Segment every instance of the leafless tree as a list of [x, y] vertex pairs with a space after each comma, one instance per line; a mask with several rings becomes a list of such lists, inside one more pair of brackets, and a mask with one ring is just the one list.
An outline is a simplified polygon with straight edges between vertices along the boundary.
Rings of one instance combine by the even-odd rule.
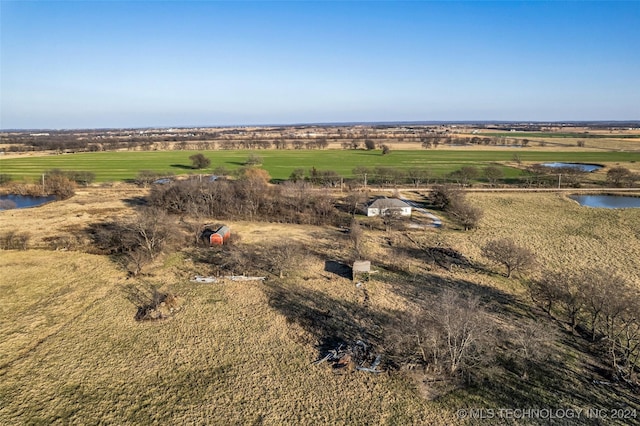
[[150, 259], [154, 259], [165, 246], [168, 242], [172, 240], [175, 234], [171, 223], [172, 221], [164, 211], [157, 209], [147, 208], [141, 210], [136, 217], [125, 225], [125, 229], [130, 232], [129, 238], [131, 238], [135, 241], [135, 245], [140, 248], [147, 254]]
[[302, 247], [298, 244], [287, 241], [281, 241], [265, 247], [265, 252], [268, 256], [268, 261], [272, 272], [282, 278], [287, 274], [298, 268], [304, 252]]
[[554, 340], [552, 328], [548, 326], [545, 322], [537, 321], [528, 321], [518, 325], [514, 338], [515, 348], [518, 359], [520, 359], [522, 367], [522, 379], [527, 380], [530, 372], [537, 362], [544, 361], [550, 356], [551, 352], [550, 346]]
[[484, 168], [484, 175], [491, 185], [491, 186], [495, 186], [498, 180], [502, 179], [504, 175], [502, 169], [496, 166], [488, 166]]
[[561, 297], [561, 288], [559, 282], [562, 278], [562, 277], [559, 273], [550, 271], [543, 271], [539, 278], [532, 280], [528, 283], [529, 293], [533, 301], [544, 310], [551, 317], [553, 308], [559, 301]]
[[462, 196], [461, 192], [457, 189], [450, 185], [435, 185], [429, 194], [428, 199], [429, 202], [434, 208], [442, 210], [446, 210], [453, 200], [458, 198]]
[[441, 369], [449, 375], [454, 376], [486, 360], [486, 355], [490, 347], [490, 342], [494, 327], [482, 308], [477, 297], [471, 298], [463, 297], [451, 290], [446, 290], [439, 298], [432, 308], [419, 315], [414, 332], [416, 347], [425, 362], [432, 365], [436, 371]]
[[525, 247], [519, 246], [513, 240], [506, 238], [495, 240], [489, 241], [482, 249], [482, 254], [488, 259], [496, 263], [503, 265], [506, 269], [505, 277], [510, 278], [513, 272], [519, 272], [524, 271], [533, 267], [535, 263], [535, 256], [533, 252]]
[[640, 180], [640, 175], [632, 173], [630, 170], [624, 167], [612, 167], [607, 173], [607, 182], [614, 185], [618, 187], [625, 186], [632, 186], [638, 180]]
[[349, 233], [349, 237], [353, 245], [354, 253], [354, 257], [357, 259], [361, 257], [363, 247], [364, 239], [364, 232], [362, 228], [357, 219], [353, 218], [350, 226]]
[[460, 185], [465, 186], [469, 185], [470, 181], [477, 178], [480, 174], [478, 168], [474, 166], [464, 166], [450, 174], [450, 177], [456, 180]]
[[426, 169], [422, 169], [412, 168], [407, 171], [407, 176], [413, 185], [417, 188], [424, 183], [428, 183], [430, 176], [430, 172]]
[[463, 198], [457, 198], [447, 207], [446, 211], [462, 225], [465, 231], [473, 229], [478, 226], [483, 214], [481, 209], [470, 204]]

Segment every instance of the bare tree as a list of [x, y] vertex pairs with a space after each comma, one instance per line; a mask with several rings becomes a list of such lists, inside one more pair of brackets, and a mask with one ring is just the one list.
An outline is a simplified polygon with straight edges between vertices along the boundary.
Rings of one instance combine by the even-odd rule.
[[172, 225], [172, 221], [164, 211], [158, 209], [148, 208], [140, 211], [136, 218], [126, 224], [125, 227], [130, 233], [129, 237], [134, 239], [136, 245], [146, 252], [150, 259], [154, 259], [159, 254], [169, 241], [173, 239], [175, 234], [175, 230]]
[[561, 274], [550, 271], [544, 271], [541, 275], [541, 277], [531, 281], [528, 283], [529, 293], [533, 301], [544, 310], [551, 317], [553, 308], [561, 298], [561, 287], [559, 283], [562, 279]]
[[459, 190], [450, 185], [435, 185], [431, 191], [428, 197], [428, 201], [434, 208], [442, 210], [446, 210], [452, 202], [453, 200], [458, 198], [462, 196]]
[[463, 198], [457, 198], [448, 207], [446, 211], [462, 225], [465, 231], [473, 229], [477, 227], [483, 215], [483, 214], [481, 209], [470, 204]]
[[345, 199], [346, 204], [350, 214], [355, 215], [358, 211], [359, 207], [365, 203], [368, 197], [364, 192], [352, 191], [347, 196]]
[[459, 184], [465, 186], [469, 185], [470, 181], [477, 178], [480, 174], [478, 168], [474, 166], [464, 166], [450, 174], [451, 178], [455, 179]]
[[581, 296], [584, 302], [585, 308], [589, 315], [589, 319], [592, 339], [594, 342], [598, 333], [601, 330], [606, 336], [606, 328], [604, 324], [607, 314], [622, 311], [622, 305], [629, 293], [629, 285], [624, 278], [619, 275], [607, 270], [600, 268], [590, 268], [580, 272], [578, 279], [580, 283], [580, 288]]
[[632, 186], [636, 181], [640, 179], [640, 175], [632, 173], [629, 169], [622, 167], [615, 167], [610, 169], [607, 173], [607, 182], [614, 185], [618, 187], [625, 186]]
[[502, 169], [496, 166], [488, 166], [484, 168], [484, 175], [491, 185], [491, 186], [495, 186], [498, 180], [502, 179], [504, 175]]
[[75, 194], [76, 183], [71, 180], [65, 176], [58, 174], [46, 174], [44, 181], [44, 193], [55, 195], [58, 199], [67, 199], [71, 197]]
[[363, 247], [364, 239], [364, 232], [357, 219], [353, 218], [350, 225], [349, 234], [349, 238], [353, 244], [354, 256], [358, 260], [361, 256]]
[[450, 289], [441, 294], [436, 304], [428, 311], [423, 312], [416, 323], [415, 336], [417, 347], [423, 358], [437, 369], [444, 366], [444, 371], [449, 375], [453, 376], [474, 366], [486, 360], [485, 356], [488, 350], [493, 327], [488, 317], [480, 306], [478, 298], [465, 298]]
[[290, 273], [298, 267], [304, 251], [301, 246], [290, 241], [281, 241], [266, 247], [265, 253], [268, 254], [270, 269], [282, 279], [287, 273]]
[[482, 249], [482, 254], [488, 259], [496, 263], [503, 265], [506, 269], [505, 277], [510, 278], [513, 272], [520, 272], [532, 268], [535, 264], [535, 256], [532, 251], [524, 247], [517, 245], [512, 239], [502, 239], [489, 241]]
[[303, 168], [295, 168], [289, 177], [289, 181], [290, 180], [295, 183], [304, 179], [305, 171]]
[[417, 188], [423, 183], [428, 183], [430, 176], [430, 172], [426, 169], [422, 169], [412, 168], [407, 171], [407, 176], [413, 185]]
[[521, 360], [522, 370], [522, 379], [527, 380], [530, 372], [537, 362], [544, 361], [550, 356], [551, 352], [550, 346], [554, 339], [552, 330], [546, 323], [539, 321], [529, 321], [519, 325], [518, 329], [516, 332], [514, 340], [517, 357]]

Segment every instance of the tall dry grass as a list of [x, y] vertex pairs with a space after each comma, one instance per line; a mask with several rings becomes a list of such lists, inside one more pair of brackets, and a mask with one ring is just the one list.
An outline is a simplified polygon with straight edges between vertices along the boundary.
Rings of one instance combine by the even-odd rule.
[[[195, 284], [176, 279], [171, 272], [154, 278], [184, 299], [182, 311], [170, 320], [147, 323], [135, 322], [136, 309], [126, 298], [121, 289], [125, 278], [105, 258], [75, 253], [29, 251], [25, 252], [4, 252], [0, 259], [2, 292], [3, 326], [1, 330], [3, 359], [0, 416], [1, 424], [98, 422], [124, 424], [381, 424], [451, 424], [452, 411], [431, 408], [416, 394], [410, 381], [396, 375], [336, 375], [328, 369], [310, 365], [317, 355], [312, 336], [272, 307], [262, 284], [228, 282], [222, 285]], [[330, 286], [348, 286], [355, 298], [355, 287], [347, 280], [326, 284], [323, 291], [331, 291]]]

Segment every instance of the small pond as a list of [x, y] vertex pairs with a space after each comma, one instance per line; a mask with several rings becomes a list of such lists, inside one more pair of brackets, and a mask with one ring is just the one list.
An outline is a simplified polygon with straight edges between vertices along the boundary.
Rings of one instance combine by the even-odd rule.
[[551, 162], [547, 163], [540, 164], [545, 167], [556, 168], [572, 168], [579, 169], [585, 172], [591, 172], [602, 169], [603, 167], [602, 165], [594, 164], [574, 163], [556, 162]]
[[582, 206], [600, 208], [618, 209], [619, 208], [640, 208], [640, 197], [613, 195], [571, 195], [570, 198], [576, 201]]
[[8, 195], [0, 195], [0, 210], [5, 210], [17, 208], [26, 208], [38, 206], [55, 200], [57, 198], [53, 195], [49, 196], [26, 196], [20, 195], [10, 194]]

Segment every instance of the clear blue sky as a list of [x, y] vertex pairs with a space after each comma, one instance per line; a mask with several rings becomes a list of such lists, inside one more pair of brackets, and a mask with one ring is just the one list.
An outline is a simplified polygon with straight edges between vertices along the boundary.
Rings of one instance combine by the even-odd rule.
[[1, 1], [1, 128], [83, 128], [371, 121], [440, 120], [640, 120], [640, 2], [203, 2]]

